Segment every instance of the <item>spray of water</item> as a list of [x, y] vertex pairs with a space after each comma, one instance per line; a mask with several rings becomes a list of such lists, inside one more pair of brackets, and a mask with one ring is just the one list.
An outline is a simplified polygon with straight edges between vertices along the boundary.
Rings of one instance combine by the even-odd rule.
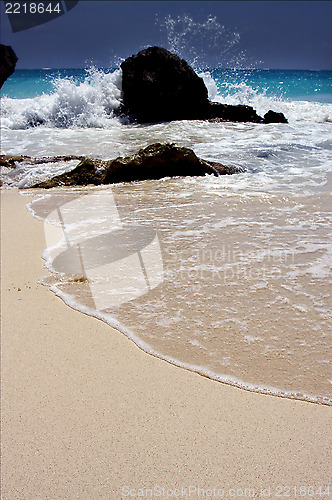
[[186, 14], [181, 16], [173, 17], [169, 15], [162, 19], [157, 18], [157, 22], [160, 30], [165, 48], [185, 59], [198, 71], [205, 71], [210, 68], [229, 68], [236, 69], [254, 67], [254, 63], [240, 44], [240, 34], [227, 28], [219, 23], [216, 17], [209, 15], [205, 21], [195, 21], [190, 15]]
[[63, 128], [75, 127], [84, 128], [108, 128], [114, 126], [114, 111], [119, 107], [121, 100], [121, 93], [122, 75], [120, 69], [108, 74], [94, 67], [86, 69], [84, 80], [78, 83], [74, 77], [56, 77], [52, 82], [55, 90], [50, 94], [44, 94], [32, 99], [3, 99], [1, 110], [1, 124], [3, 128], [22, 129], [43, 125], [48, 127]]

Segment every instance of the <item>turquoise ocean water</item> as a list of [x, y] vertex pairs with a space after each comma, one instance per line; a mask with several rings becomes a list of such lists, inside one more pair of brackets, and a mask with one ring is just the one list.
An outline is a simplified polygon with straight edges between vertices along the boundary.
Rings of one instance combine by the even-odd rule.
[[[255, 91], [262, 92], [269, 96], [283, 98], [332, 103], [332, 71], [276, 70], [245, 70], [209, 69], [210, 73], [217, 84], [219, 92], [227, 91], [235, 93], [239, 82], [246, 84]], [[86, 70], [78, 69], [43, 69], [39, 70], [17, 70], [12, 78], [7, 81], [3, 90], [3, 95], [12, 98], [28, 98], [35, 97], [44, 93], [50, 93], [54, 88], [54, 80], [60, 78], [69, 78], [78, 83], [82, 83], [87, 75]], [[102, 69], [108, 73], [113, 69]]]

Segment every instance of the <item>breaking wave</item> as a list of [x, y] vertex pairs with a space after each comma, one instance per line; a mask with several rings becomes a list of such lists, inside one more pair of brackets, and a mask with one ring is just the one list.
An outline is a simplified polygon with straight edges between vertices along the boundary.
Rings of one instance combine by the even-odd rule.
[[[99, 69], [91, 68], [85, 71], [86, 75], [83, 81], [78, 82], [72, 77], [56, 77], [53, 81], [54, 91], [49, 94], [44, 93], [34, 98], [18, 99], [3, 97], [1, 109], [1, 129], [21, 130], [39, 126], [64, 129], [73, 128], [96, 128], [109, 129], [126, 122], [125, 118], [116, 116], [116, 111], [121, 104], [122, 74], [120, 68], [108, 74]], [[300, 121], [322, 123], [332, 121], [332, 104], [299, 100], [293, 100], [281, 95], [275, 95], [268, 85], [257, 88], [246, 81], [247, 74], [242, 71], [224, 72], [212, 70], [198, 73], [203, 79], [208, 90], [209, 99], [232, 105], [244, 104], [254, 107], [261, 116], [271, 109], [283, 112], [290, 122]]]
[[121, 70], [117, 70], [111, 73], [107, 73], [91, 67], [87, 72], [85, 80], [78, 84], [71, 78], [55, 78], [53, 82], [54, 90], [51, 94], [43, 94], [34, 98], [26, 99], [12, 99], [5, 96], [2, 100], [2, 129], [24, 129], [42, 125], [53, 128], [68, 128], [72, 127], [85, 128], [110, 128], [115, 119], [114, 112], [121, 104], [121, 89], [122, 79]]

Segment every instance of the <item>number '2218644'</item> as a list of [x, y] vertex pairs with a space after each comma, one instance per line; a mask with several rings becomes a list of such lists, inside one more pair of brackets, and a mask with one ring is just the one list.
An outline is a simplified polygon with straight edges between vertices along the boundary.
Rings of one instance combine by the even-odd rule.
[[16, 2], [16, 3], [7, 2], [5, 5], [5, 10], [6, 14], [39, 14], [50, 13], [48, 14], [57, 13], [61, 13], [62, 9], [59, 2], [52, 6], [52, 3], [46, 2], [39, 2], [33, 3], [35, 2], [20, 3]]
[[330, 498], [330, 486], [321, 486], [317, 487], [311, 486], [292, 486], [294, 487], [286, 486], [276, 486], [275, 497], [292, 497], [290, 498], [298, 497], [310, 497], [315, 499], [326, 496]]

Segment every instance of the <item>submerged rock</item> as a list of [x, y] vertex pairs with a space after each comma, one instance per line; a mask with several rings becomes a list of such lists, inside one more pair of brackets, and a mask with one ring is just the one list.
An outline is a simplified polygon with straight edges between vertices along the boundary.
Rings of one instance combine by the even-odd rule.
[[150, 179], [159, 179], [164, 177], [185, 176], [203, 176], [207, 174], [212, 174], [216, 176], [243, 172], [242, 168], [225, 166], [220, 163], [203, 160], [197, 157], [191, 149], [177, 146], [173, 144], [164, 144], [156, 143], [138, 151], [136, 154], [126, 157], [119, 157], [113, 160], [104, 161], [88, 158], [84, 158], [72, 171], [61, 174], [49, 180], [34, 185], [33, 188], [50, 188], [58, 186], [84, 186], [90, 184], [96, 185], [145, 180]]
[[0, 155], [0, 165], [1, 167], [12, 168], [16, 168], [16, 163], [19, 163], [24, 161], [28, 161], [30, 157], [21, 155], [19, 156], [4, 155]]
[[36, 184], [31, 187], [36, 188], [51, 188], [57, 186], [84, 186], [90, 184], [97, 185], [102, 184], [105, 175], [105, 171], [109, 162], [96, 159], [85, 158], [72, 170], [56, 176], [50, 179]]
[[241, 105], [234, 106], [208, 101], [208, 92], [203, 80], [195, 72], [186, 61], [164, 49], [156, 46], [147, 48], [128, 58], [121, 64], [122, 74], [122, 95], [123, 103], [118, 112], [130, 116], [139, 123], [153, 123], [177, 120], [202, 120], [211, 119], [223, 121], [265, 123], [287, 122], [282, 113], [268, 112], [264, 119], [258, 115], [252, 107]]
[[0, 166], [8, 168], [16, 168], [16, 164], [19, 163], [25, 162], [32, 165], [51, 163], [62, 161], [64, 162], [74, 160], [80, 160], [84, 157], [80, 156], [70, 155], [62, 156], [40, 157], [33, 158], [29, 156], [21, 155], [17, 156], [7, 155], [0, 155]]
[[7, 46], [0, 43], [0, 88], [2, 87], [4, 82], [12, 75], [15, 69], [16, 63], [18, 59], [14, 51], [11, 46]]

